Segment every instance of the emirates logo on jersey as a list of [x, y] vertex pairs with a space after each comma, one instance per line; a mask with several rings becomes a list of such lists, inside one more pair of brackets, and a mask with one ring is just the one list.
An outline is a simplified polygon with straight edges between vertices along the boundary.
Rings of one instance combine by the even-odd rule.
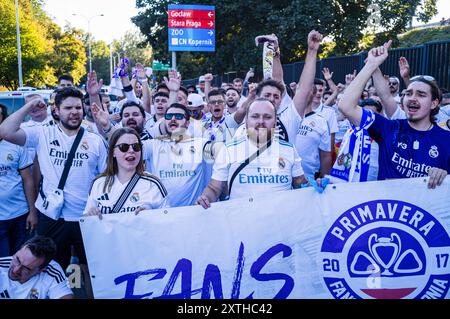
[[135, 202], [139, 201], [140, 197], [139, 198], [139, 193], [135, 192], [135, 194], [134, 192], [130, 198], [130, 201], [134, 203], [137, 203]]

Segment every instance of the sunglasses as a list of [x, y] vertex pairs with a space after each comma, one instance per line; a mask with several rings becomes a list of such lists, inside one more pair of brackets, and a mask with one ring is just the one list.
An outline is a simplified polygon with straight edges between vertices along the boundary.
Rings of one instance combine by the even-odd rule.
[[214, 105], [222, 105], [226, 102], [222, 100], [218, 100], [216, 101], [209, 101], [209, 104]]
[[411, 78], [410, 77], [410, 81], [421, 80], [429, 81], [430, 82], [434, 82], [436, 81], [434, 77], [427, 75], [419, 75], [415, 76]]
[[171, 120], [174, 116], [176, 120], [181, 120], [185, 119], [185, 115], [180, 113], [166, 113], [165, 116], [164, 116], [166, 120]]
[[124, 143], [123, 143], [113, 146], [116, 147], [122, 152], [125, 153], [129, 151], [130, 146], [132, 147], [133, 151], [137, 152], [141, 151], [142, 147], [143, 146], [139, 143], [130, 144]]
[[394, 86], [399, 84], [396, 82], [389, 82], [389, 86]]

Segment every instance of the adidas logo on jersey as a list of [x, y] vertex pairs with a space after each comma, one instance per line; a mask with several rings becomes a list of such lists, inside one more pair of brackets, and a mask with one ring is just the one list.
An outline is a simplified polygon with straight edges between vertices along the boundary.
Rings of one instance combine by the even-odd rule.
[[49, 144], [56, 146], [58, 146], [59, 148], [60, 145], [58, 140], [55, 140], [53, 141]]
[[0, 299], [11, 299], [11, 298], [7, 290], [4, 290], [4, 291], [0, 293]]
[[97, 199], [98, 201], [105, 200], [109, 200], [109, 197], [107, 193], [104, 194], [98, 198]]

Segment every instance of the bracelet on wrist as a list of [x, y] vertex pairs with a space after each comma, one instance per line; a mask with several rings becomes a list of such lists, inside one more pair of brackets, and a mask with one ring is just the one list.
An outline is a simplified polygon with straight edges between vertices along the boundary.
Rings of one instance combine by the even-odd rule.
[[110, 122], [110, 125], [108, 129], [104, 129], [103, 127], [103, 132], [104, 134], [108, 134], [112, 129], [113, 126]]

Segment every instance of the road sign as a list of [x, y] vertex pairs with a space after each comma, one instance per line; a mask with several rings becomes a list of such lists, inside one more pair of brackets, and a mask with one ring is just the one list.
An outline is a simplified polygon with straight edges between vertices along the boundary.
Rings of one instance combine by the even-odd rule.
[[215, 51], [215, 6], [197, 5], [168, 5], [168, 29], [169, 35], [168, 39], [169, 43], [169, 51], [207, 51], [211, 52]]

